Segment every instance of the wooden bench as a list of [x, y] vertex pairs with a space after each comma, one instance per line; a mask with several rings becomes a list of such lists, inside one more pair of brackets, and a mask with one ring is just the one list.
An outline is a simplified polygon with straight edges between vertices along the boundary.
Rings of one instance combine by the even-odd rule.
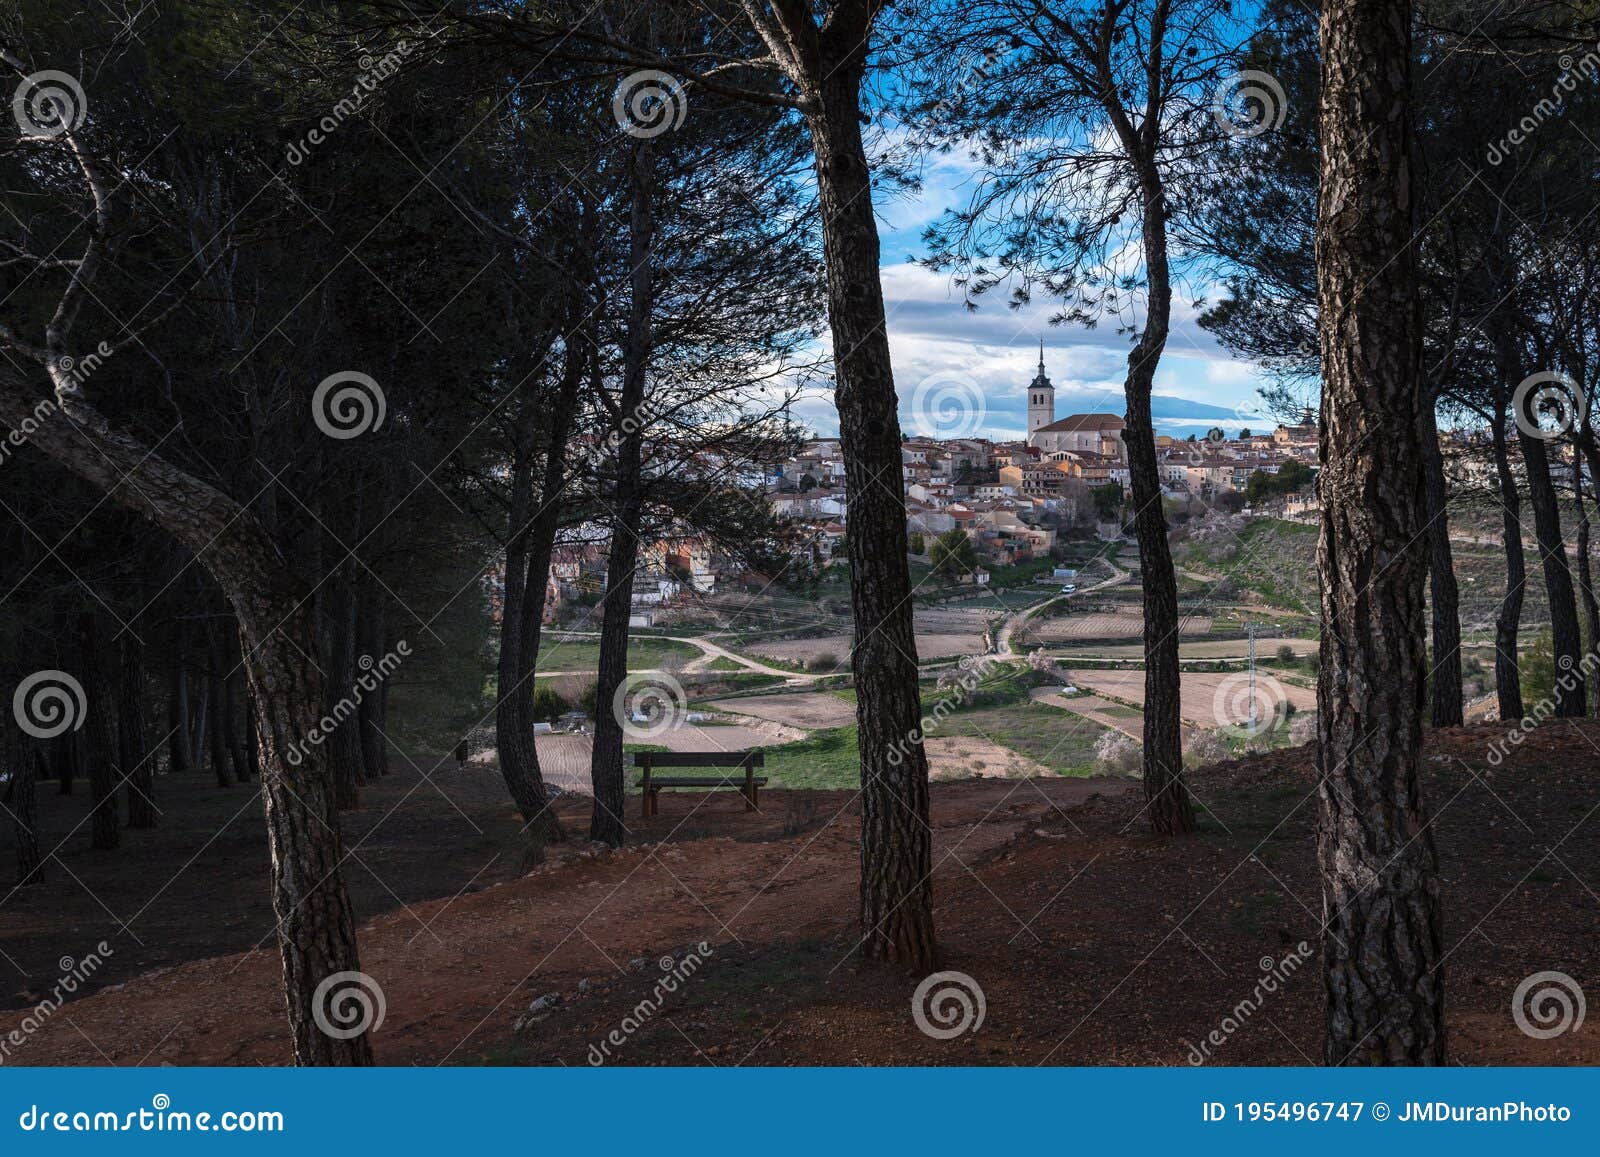
[[[755, 769], [764, 766], [764, 755], [760, 752], [644, 752], [633, 755], [635, 765], [642, 773], [638, 782], [643, 792], [643, 816], [647, 818], [658, 814], [658, 794], [664, 788], [736, 788], [744, 797], [747, 811], [756, 810], [758, 788], [767, 784], [767, 776], [755, 776]], [[732, 773], [716, 776], [655, 775], [655, 770], [662, 767], [681, 768], [730, 767], [742, 769], [742, 776]]]

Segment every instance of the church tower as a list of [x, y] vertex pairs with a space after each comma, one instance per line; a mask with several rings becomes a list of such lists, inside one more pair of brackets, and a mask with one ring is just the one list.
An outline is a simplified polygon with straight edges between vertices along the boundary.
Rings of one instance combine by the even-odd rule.
[[1054, 422], [1054, 388], [1046, 374], [1044, 362], [1044, 342], [1041, 338], [1038, 374], [1028, 388], [1027, 432], [1030, 437], [1039, 429]]

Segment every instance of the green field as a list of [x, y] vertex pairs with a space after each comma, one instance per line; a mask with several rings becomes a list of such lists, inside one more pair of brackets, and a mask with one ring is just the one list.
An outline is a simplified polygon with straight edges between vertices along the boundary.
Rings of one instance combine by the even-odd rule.
[[932, 736], [986, 738], [1029, 758], [1064, 776], [1086, 776], [1094, 773], [1093, 748], [1105, 729], [1088, 720], [1040, 703], [1023, 701], [1002, 706], [962, 710], [945, 719]]
[[[676, 641], [645, 636], [632, 636], [629, 645], [629, 670], [640, 670], [654, 668], [678, 668], [701, 653], [697, 647]], [[590, 671], [597, 669], [599, 660], [599, 640], [585, 639], [562, 642], [548, 637], [541, 647], [538, 666], [541, 670]]]

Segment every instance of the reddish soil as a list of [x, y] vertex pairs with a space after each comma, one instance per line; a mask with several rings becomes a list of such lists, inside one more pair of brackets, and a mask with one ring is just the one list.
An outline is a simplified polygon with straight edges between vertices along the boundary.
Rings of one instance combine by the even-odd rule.
[[[909, 1002], [920, 977], [861, 967], [855, 952], [856, 831], [852, 792], [769, 792], [751, 815], [732, 793], [666, 795], [659, 817], [636, 826], [637, 845], [618, 853], [565, 844], [551, 863], [516, 877], [515, 826], [491, 779], [450, 773], [439, 782], [482, 833], [414, 773], [385, 780], [345, 825], [360, 861], [347, 865], [363, 924], [362, 967], [382, 985], [388, 1011], [372, 1041], [382, 1063], [584, 1064], [611, 1031], [613, 1064], [836, 1064], [937, 1063], [1178, 1064], [1253, 991], [1262, 969], [1318, 935], [1320, 903], [1314, 864], [1315, 787], [1309, 751], [1301, 749], [1208, 768], [1192, 778], [1207, 808], [1197, 837], [1161, 842], [1145, 832], [1136, 783], [1057, 779], [952, 783], [934, 786], [935, 900], [944, 966], [974, 977], [987, 1002], [982, 1027], [942, 1042], [917, 1030]], [[79, 831], [46, 885], [4, 899], [0, 945], [27, 977], [27, 1003], [49, 990], [59, 955], [79, 956], [103, 937], [117, 950], [99, 979], [120, 985], [71, 1001], [11, 1056], [10, 1064], [285, 1063], [289, 1057], [264, 888], [264, 850], [255, 806], [207, 846], [201, 817], [179, 820], [187, 796], [164, 782], [167, 829], [129, 835], [121, 852], [89, 854]], [[1441, 860], [1451, 1052], [1458, 1063], [1600, 1063], [1593, 1031], [1534, 1041], [1512, 1022], [1511, 992], [1529, 974], [1555, 969], [1600, 992], [1594, 924], [1600, 902], [1600, 722], [1548, 723], [1493, 768], [1487, 750], [1502, 731], [1485, 726], [1430, 735], [1426, 783]], [[1303, 1064], [1320, 1060], [1320, 986], [1313, 957], [1212, 1052], [1215, 1064]], [[704, 941], [710, 949], [692, 976], [633, 1032], [627, 1027], [662, 974], [657, 959]], [[561, 811], [570, 830], [582, 830], [587, 801], [568, 800]], [[124, 933], [89, 893], [130, 922]], [[0, 1012], [0, 1034], [23, 1019]]]

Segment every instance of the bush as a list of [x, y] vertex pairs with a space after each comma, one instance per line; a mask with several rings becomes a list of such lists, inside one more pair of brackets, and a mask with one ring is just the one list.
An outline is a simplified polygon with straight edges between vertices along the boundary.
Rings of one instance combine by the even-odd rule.
[[824, 651], [813, 656], [805, 665], [810, 672], [817, 673], [831, 673], [839, 667], [839, 657], [832, 652]]
[[1190, 769], [1212, 764], [1229, 758], [1230, 752], [1226, 744], [1216, 732], [1202, 729], [1196, 729], [1188, 732], [1185, 737], [1183, 757], [1184, 767]]
[[1286, 643], [1281, 645], [1277, 648], [1276, 655], [1277, 660], [1281, 663], [1289, 665], [1293, 665], [1298, 661], [1296, 653], [1293, 647]]
[[1126, 775], [1138, 774], [1142, 765], [1142, 746], [1130, 737], [1118, 731], [1106, 731], [1095, 744], [1094, 757], [1097, 769], [1107, 774]]
[[537, 685], [533, 695], [533, 713], [535, 721], [552, 722], [570, 709], [568, 702], [552, 688], [546, 685]]

